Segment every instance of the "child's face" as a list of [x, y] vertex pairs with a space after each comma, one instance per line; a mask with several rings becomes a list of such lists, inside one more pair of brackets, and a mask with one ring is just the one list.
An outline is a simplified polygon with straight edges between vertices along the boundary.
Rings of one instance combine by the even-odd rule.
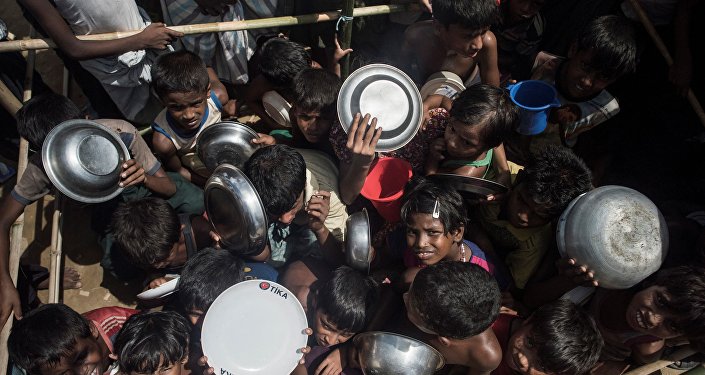
[[304, 204], [303, 201], [303, 191], [297, 199], [292, 209], [273, 219], [278, 221], [284, 225], [290, 225], [295, 218], [297, 213], [302, 209]]
[[314, 111], [306, 112], [295, 107], [292, 112], [296, 120], [296, 124], [308, 142], [313, 143], [317, 143], [328, 138], [329, 132], [333, 122], [333, 118], [324, 115], [319, 111]]
[[435, 24], [437, 34], [447, 50], [452, 51], [466, 58], [475, 58], [479, 52], [483, 47], [483, 38], [489, 29], [489, 27], [480, 30], [465, 28], [457, 24], [452, 24], [447, 27], [437, 22]]
[[668, 308], [668, 301], [672, 298], [665, 287], [654, 285], [639, 292], [632, 298], [626, 312], [626, 318], [627, 322], [632, 329], [636, 331], [658, 337], [664, 339], [674, 338], [683, 335], [675, 328], [675, 323], [677, 319], [676, 315]]
[[331, 322], [327, 315], [317, 308], [315, 313], [314, 334], [316, 341], [319, 346], [327, 347], [343, 343], [349, 340], [355, 333], [343, 331], [338, 329], [335, 324]]
[[529, 19], [535, 16], [540, 10], [543, 6], [546, 0], [510, 0], [508, 5], [509, 21], [510, 23], [514, 23]]
[[457, 251], [457, 245], [462, 239], [464, 228], [446, 233], [443, 223], [439, 219], [435, 219], [431, 214], [425, 213], [413, 213], [406, 225], [406, 235], [408, 247], [412, 249], [415, 255], [423, 264], [428, 265], [435, 264], [445, 259], [449, 259], [456, 255], [453, 250]]
[[510, 193], [507, 203], [507, 212], [508, 220], [514, 227], [521, 228], [527, 228], [541, 226], [551, 221], [550, 216], [542, 212], [542, 208], [539, 204], [535, 203], [526, 190], [524, 183], [519, 183]]
[[206, 108], [209, 90], [205, 92], [176, 92], [168, 93], [164, 99], [164, 104], [169, 114], [176, 122], [180, 129], [188, 131], [197, 129], [200, 125]]
[[102, 375], [107, 369], [109, 364], [108, 349], [105, 345], [100, 344], [97, 337], [92, 336], [90, 337], [77, 339], [73, 349], [68, 355], [62, 356], [58, 364], [51, 367], [43, 367], [41, 370], [41, 375]]
[[475, 160], [482, 152], [486, 151], [485, 146], [481, 140], [480, 131], [483, 125], [471, 125], [465, 124], [455, 119], [452, 119], [446, 127], [444, 134], [444, 138], [446, 146], [446, 152], [451, 158], [462, 159], [468, 159]]
[[531, 324], [525, 322], [510, 338], [504, 356], [503, 360], [508, 367], [522, 374], [529, 375], [545, 375], [550, 374], [536, 367], [538, 355], [533, 341]]
[[559, 91], [569, 99], [573, 101], [583, 101], [591, 99], [598, 94], [616, 79], [607, 76], [602, 72], [597, 70], [591, 66], [594, 54], [592, 50], [586, 50], [574, 51], [577, 47], [573, 47], [565, 64], [561, 69], [560, 78], [557, 83]]

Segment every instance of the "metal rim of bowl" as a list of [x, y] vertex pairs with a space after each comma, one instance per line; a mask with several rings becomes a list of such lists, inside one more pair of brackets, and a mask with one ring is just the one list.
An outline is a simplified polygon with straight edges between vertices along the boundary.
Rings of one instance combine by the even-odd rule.
[[444, 366], [446, 361], [444, 357], [439, 351], [429, 344], [423, 342], [419, 340], [400, 334], [390, 332], [380, 331], [369, 331], [358, 334], [353, 338], [353, 342], [357, 345], [362, 337], [371, 336], [377, 336], [386, 335], [393, 336], [411, 341], [419, 344], [429, 349], [437, 355], [440, 360], [438, 365], [436, 367], [436, 371], [440, 370]]
[[[222, 130], [222, 128], [228, 127], [237, 131], [242, 131], [250, 135], [256, 140], [259, 136], [253, 129], [242, 123], [235, 121], [225, 120], [227, 121], [222, 121], [207, 127], [198, 135], [198, 139], [196, 142], [196, 153], [209, 171], [213, 172], [218, 166], [211, 168], [206, 164], [206, 147], [203, 145], [201, 140], [207, 138], [203, 136], [211, 133]], [[261, 147], [258, 145], [252, 145], [254, 151]]]
[[116, 183], [115, 188], [111, 193], [101, 197], [90, 197], [75, 193], [67, 186], [62, 181], [62, 179], [51, 166], [50, 154], [51, 146], [59, 133], [72, 130], [70, 128], [81, 128], [87, 126], [95, 127], [101, 130], [107, 138], [112, 140], [118, 152], [123, 159], [120, 164], [132, 158], [131, 157], [129, 151], [118, 135], [111, 129], [97, 122], [84, 119], [75, 119], [62, 122], [56, 126], [48, 133], [42, 146], [41, 155], [44, 169], [52, 184], [64, 195], [74, 200], [85, 203], [100, 203], [108, 201], [119, 195], [125, 189]]
[[[371, 246], [371, 236], [370, 231], [369, 216], [366, 208], [364, 208], [360, 211], [366, 225], [367, 229], [367, 239], [366, 243], [368, 251], [367, 261], [366, 262], [365, 269], [359, 268], [357, 266], [350, 264], [352, 259], [347, 254], [351, 253], [347, 240], [345, 250], [346, 250], [346, 261], [347, 265], [362, 272], [364, 272], [369, 275], [370, 270], [372, 261], [369, 257], [373, 254], [369, 250]], [[354, 213], [349, 216], [346, 223], [346, 236], [350, 236], [350, 232], [348, 224], [353, 216], [358, 213]], [[353, 261], [354, 264], [357, 261]], [[352, 226], [352, 224], [349, 225]]]

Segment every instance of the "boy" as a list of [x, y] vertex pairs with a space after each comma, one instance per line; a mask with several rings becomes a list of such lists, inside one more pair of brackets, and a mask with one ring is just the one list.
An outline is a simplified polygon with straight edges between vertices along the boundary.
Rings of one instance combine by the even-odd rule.
[[[517, 175], [510, 193], [505, 201], [477, 206], [480, 225], [472, 227], [471, 239], [477, 243], [481, 243], [484, 250], [489, 253], [495, 253], [507, 266], [518, 289], [524, 289], [527, 282], [541, 262], [544, 256], [555, 243], [555, 236], [552, 224], [574, 198], [592, 189], [591, 174], [584, 162], [564, 147], [551, 146], [532, 158], [526, 168]], [[483, 233], [489, 238], [489, 243], [483, 240]]]
[[157, 374], [180, 375], [185, 372], [184, 366], [187, 362], [189, 351], [189, 338], [191, 327], [184, 317], [173, 311], [155, 311], [146, 313], [133, 315], [127, 320], [115, 339], [114, 352], [110, 357], [116, 361], [115, 371], [124, 375]]
[[110, 355], [113, 351], [112, 341], [127, 319], [139, 311], [118, 307], [107, 307], [94, 310], [81, 315], [64, 304], [45, 304], [30, 312], [22, 319], [14, 323], [12, 330], [8, 339], [8, 351], [11, 361], [30, 375], [48, 375], [70, 373], [79, 374], [102, 375], [107, 371], [111, 361]]
[[188, 180], [200, 186], [204, 185], [210, 173], [195, 154], [196, 142], [199, 134], [207, 127], [221, 121], [221, 112], [232, 117], [235, 113], [235, 101], [228, 101], [227, 91], [211, 68], [207, 68], [201, 59], [194, 53], [184, 50], [160, 56], [152, 68], [153, 88], [165, 107], [152, 123], [153, 132], [152, 145], [157, 155], [165, 164], [167, 169], [178, 173]]
[[531, 374], [558, 375], [562, 374], [581, 375], [588, 374], [598, 361], [603, 345], [603, 340], [595, 322], [590, 315], [568, 300], [560, 299], [540, 307], [526, 321], [512, 314], [500, 314], [499, 318], [493, 323], [492, 328], [504, 350], [502, 362], [492, 375]]
[[268, 230], [268, 244], [266, 249], [270, 254], [267, 263], [275, 267], [280, 267], [290, 262], [291, 258], [302, 258], [306, 256], [323, 257], [335, 264], [343, 263], [341, 247], [347, 215], [345, 207], [338, 198], [337, 187], [338, 180], [337, 169], [331, 160], [318, 151], [301, 149], [297, 150], [285, 145], [274, 145], [261, 148], [255, 152], [245, 164], [244, 171], [259, 194], [270, 222]]
[[545, 21], [539, 10], [545, 5], [545, 0], [507, 0], [501, 2], [499, 8], [500, 15], [498, 23], [491, 28], [497, 40], [498, 52], [498, 64], [501, 77], [500, 82], [505, 83], [511, 80], [526, 80], [530, 75], [532, 65], [538, 51], [538, 47], [541, 42], [545, 26]]
[[[120, 120], [96, 120], [118, 133], [134, 158], [123, 163], [120, 185], [126, 188], [122, 195], [123, 200], [155, 194], [169, 199], [170, 204], [182, 212], [204, 212], [203, 197], [196, 187], [181, 179], [171, 177], [165, 172], [135, 128], [127, 122]], [[6, 195], [0, 205], [0, 319], [2, 326], [13, 309], [18, 319], [21, 315], [17, 292], [9, 276], [8, 265], [10, 227], [28, 205], [49, 193], [52, 188], [51, 182], [43, 169], [40, 152], [36, 152], [30, 159], [27, 169], [10, 194]], [[28, 140], [31, 148], [39, 151], [47, 134], [62, 121], [81, 118], [80, 111], [68, 98], [54, 94], [47, 94], [30, 99], [17, 114], [18, 132]], [[109, 244], [103, 244], [105, 252], [103, 267], [111, 268]], [[108, 207], [110, 203], [95, 208]], [[105, 228], [98, 228], [102, 232]]]
[[498, 15], [498, 8], [496, 0], [433, 0], [433, 20], [415, 23], [406, 30], [404, 42], [402, 46], [403, 61], [412, 64], [407, 70], [416, 82], [423, 83], [432, 74], [439, 71], [450, 71], [461, 77], [463, 81], [472, 80], [475, 70], [479, 70], [479, 77], [483, 83], [499, 86], [499, 72], [497, 64], [497, 42], [494, 35], [488, 28], [496, 22]]
[[455, 364], [468, 367], [466, 375], [489, 374], [501, 363], [502, 351], [490, 325], [499, 315], [500, 303], [500, 290], [492, 276], [478, 265], [470, 263], [454, 262], [440, 262], [419, 271], [404, 298], [408, 320], [426, 335], [426, 341], [443, 355], [447, 364]]

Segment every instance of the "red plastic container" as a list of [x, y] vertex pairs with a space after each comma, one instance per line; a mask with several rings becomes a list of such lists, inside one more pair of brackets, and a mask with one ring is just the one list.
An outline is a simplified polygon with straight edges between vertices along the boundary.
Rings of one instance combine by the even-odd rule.
[[400, 221], [401, 198], [406, 184], [411, 178], [413, 174], [410, 163], [401, 159], [387, 157], [378, 159], [368, 175], [360, 193], [371, 202], [381, 216], [386, 220], [390, 222], [396, 222]]

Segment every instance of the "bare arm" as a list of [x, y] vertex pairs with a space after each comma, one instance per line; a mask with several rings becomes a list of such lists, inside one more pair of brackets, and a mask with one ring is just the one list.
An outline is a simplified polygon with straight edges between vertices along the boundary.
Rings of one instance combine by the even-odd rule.
[[341, 175], [339, 183], [340, 198], [344, 204], [348, 205], [355, 201], [363, 186], [371, 165], [375, 157], [375, 147], [382, 133], [382, 129], [377, 127], [377, 118], [372, 119], [368, 129], [367, 125], [370, 121], [370, 114], [361, 119], [360, 114], [356, 114], [348, 133], [348, 139], [345, 147], [353, 154], [350, 163], [341, 162], [340, 167]]
[[274, 89], [269, 82], [262, 76], [258, 75], [248, 84], [245, 92], [244, 99], [245, 103], [251, 108], [254, 113], [258, 116], [272, 129], [278, 129], [282, 127], [274, 121], [266, 112], [261, 102], [264, 94], [265, 93]]
[[75, 37], [71, 29], [55, 7], [46, 0], [17, 0], [29, 10], [36, 19], [44, 28], [47, 33], [60, 49], [66, 53], [70, 58], [77, 60], [83, 60], [106, 56], [117, 55], [129, 51], [153, 48], [158, 49], [165, 49], [167, 44], [175, 38], [183, 36], [182, 33], [168, 29], [163, 23], [153, 23], [139, 33], [129, 37], [113, 40], [95, 41], [81, 40]]
[[500, 75], [498, 67], [497, 50], [497, 42], [494, 34], [489, 30], [483, 37], [483, 45], [482, 49], [478, 54], [478, 61], [482, 82], [499, 87], [500, 81]]
[[15, 318], [22, 318], [22, 311], [19, 296], [14, 284], [10, 276], [9, 269], [10, 237], [10, 231], [11, 227], [15, 221], [22, 213], [25, 207], [13, 198], [8, 193], [3, 197], [0, 211], [0, 328], [2, 328], [10, 315], [14, 310]]
[[192, 172], [183, 166], [180, 159], [176, 153], [177, 150], [171, 141], [161, 133], [155, 132], [152, 141], [153, 147], [159, 159], [163, 162], [166, 169], [170, 171], [177, 172], [187, 180], [201, 187], [205, 185], [206, 179], [199, 175]]

